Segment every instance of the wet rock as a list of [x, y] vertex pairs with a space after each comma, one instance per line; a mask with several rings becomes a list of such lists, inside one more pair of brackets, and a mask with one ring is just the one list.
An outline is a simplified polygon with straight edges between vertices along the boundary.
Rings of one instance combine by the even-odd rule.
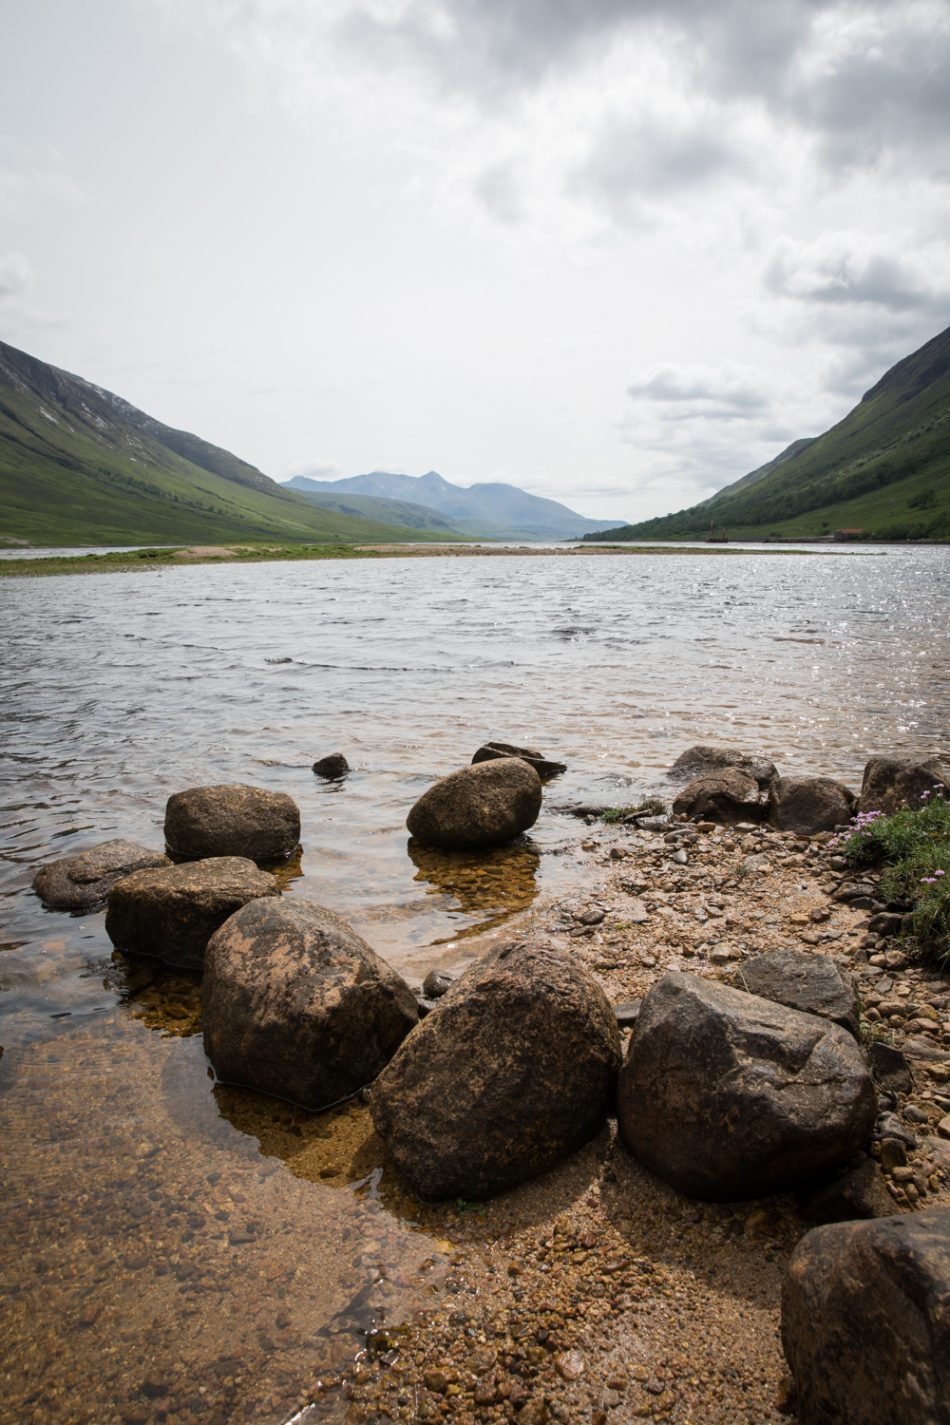
[[407, 819], [407, 830], [424, 845], [448, 849], [480, 849], [510, 841], [535, 823], [541, 807], [542, 797], [541, 781], [536, 771], [522, 760], [513, 757], [495, 759], [462, 769], [443, 778], [428, 789], [412, 808]]
[[765, 812], [760, 800], [759, 786], [754, 778], [736, 768], [727, 769], [700, 777], [690, 782], [674, 800], [673, 811], [676, 815], [726, 824], [734, 824], [759, 817]]
[[543, 782], [567, 771], [566, 764], [547, 759], [539, 750], [520, 747], [502, 742], [490, 741], [479, 747], [471, 760], [473, 765], [486, 761], [502, 758], [515, 757], [525, 761], [535, 769]]
[[855, 798], [845, 785], [829, 778], [813, 777], [809, 778], [778, 778], [771, 786], [769, 800], [769, 818], [771, 825], [780, 830], [811, 836], [848, 824], [853, 814]]
[[166, 807], [164, 835], [173, 854], [194, 860], [212, 857], [246, 857], [260, 864], [275, 864], [286, 860], [298, 847], [300, 835], [300, 813], [294, 801], [285, 794], [240, 784], [227, 784], [188, 789], [170, 796]]
[[845, 975], [830, 957], [792, 949], [776, 949], [747, 960], [743, 965], [738, 986], [748, 992], [800, 1011], [820, 1015], [840, 1025], [857, 1038], [859, 1031], [859, 1015], [856, 991], [850, 977]]
[[865, 1157], [857, 1163], [831, 1179], [801, 1194], [798, 1205], [803, 1216], [810, 1222], [825, 1223], [873, 1218], [889, 1215], [894, 1208], [880, 1171], [873, 1158]]
[[166, 856], [127, 840], [115, 839], [94, 846], [42, 866], [33, 877], [33, 889], [48, 908], [67, 911], [95, 911], [103, 906], [113, 885], [120, 879], [139, 869], [167, 866], [171, 863]]
[[845, 1425], [949, 1425], [950, 1410], [950, 1210], [931, 1210], [881, 1218], [872, 1222], [850, 1222], [817, 1228], [803, 1237], [790, 1261], [782, 1293], [782, 1341], [795, 1384], [796, 1418], [804, 1425], [823, 1425], [832, 1420]]
[[764, 791], [778, 775], [775, 765], [764, 755], [746, 753], [727, 748], [710, 745], [695, 745], [679, 756], [670, 769], [669, 777], [694, 778], [714, 774], [730, 769], [735, 769], [753, 778]]
[[604, 1121], [620, 1061], [620, 1036], [611, 1006], [596, 980], [576, 962], [549, 947], [513, 942], [472, 965], [403, 1044], [370, 1091], [373, 1121], [400, 1171], [417, 1194], [426, 1199], [486, 1197], [538, 1175], [587, 1141]]
[[860, 812], [879, 811], [889, 814], [905, 806], [920, 806], [923, 792], [931, 793], [936, 784], [950, 793], [950, 765], [942, 758], [938, 757], [923, 761], [907, 760], [884, 757], [876, 757], [869, 760], [865, 767], [858, 807]]
[[227, 919], [254, 898], [280, 895], [277, 880], [246, 858], [222, 857], [162, 868], [137, 871], [117, 882], [109, 893], [105, 929], [116, 949], [152, 956], [176, 966], [201, 969], [208, 940]]
[[350, 769], [346, 757], [341, 753], [327, 754], [313, 763], [312, 770], [315, 774], [326, 780], [339, 780], [346, 776]]
[[618, 1117], [623, 1139], [632, 1152], [657, 1174], [689, 1195], [715, 1200], [741, 1199], [788, 1189], [848, 1163], [869, 1138], [875, 1115], [874, 1092], [860, 1048], [845, 1030], [826, 1020], [690, 974], [668, 974], [646, 996], [619, 1080]]
[[422, 988], [424, 996], [432, 1001], [441, 998], [458, 978], [447, 971], [434, 969], [429, 972], [424, 979]]
[[313, 902], [269, 899], [254, 901], [236, 913], [212, 937], [206, 953], [202, 999], [205, 1048], [220, 1080], [280, 1096], [316, 1112], [349, 1097], [375, 1078], [419, 1018], [415, 998], [401, 977], [341, 918]]

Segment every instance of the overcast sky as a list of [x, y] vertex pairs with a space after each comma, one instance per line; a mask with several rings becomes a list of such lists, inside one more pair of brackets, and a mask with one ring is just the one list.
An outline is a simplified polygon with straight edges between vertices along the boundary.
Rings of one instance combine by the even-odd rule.
[[4, 78], [0, 98], [0, 336], [120, 394], [160, 419], [228, 447], [275, 477], [437, 469], [454, 482], [505, 479], [597, 517], [640, 519], [691, 504], [842, 416], [887, 367], [950, 323], [950, 0], [271, 0], [0, 0]]

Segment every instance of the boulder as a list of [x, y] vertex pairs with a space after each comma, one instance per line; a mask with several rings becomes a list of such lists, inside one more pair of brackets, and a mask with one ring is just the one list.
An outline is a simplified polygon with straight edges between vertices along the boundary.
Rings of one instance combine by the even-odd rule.
[[853, 982], [830, 957], [790, 948], [783, 948], [764, 953], [743, 962], [737, 986], [750, 993], [800, 1011], [819, 1015], [839, 1024], [857, 1038], [859, 1033], [859, 1014], [857, 996]]
[[748, 774], [733, 767], [722, 771], [699, 777], [689, 783], [678, 795], [673, 803], [673, 814], [699, 820], [706, 820], [729, 824], [760, 820], [764, 813], [758, 782]]
[[813, 1229], [799, 1243], [789, 1263], [782, 1294], [782, 1341], [794, 1382], [795, 1415], [802, 1425], [950, 1425], [950, 1209], [935, 1209], [859, 1222], [845, 1222]]
[[447, 849], [471, 850], [480, 849], [509, 841], [533, 825], [539, 813], [542, 800], [541, 782], [536, 771], [524, 761], [514, 757], [491, 760], [464, 768], [441, 779], [428, 789], [412, 808], [406, 822], [410, 834], [426, 846]]
[[117, 882], [109, 893], [105, 929], [116, 949], [152, 956], [179, 967], [201, 969], [209, 937], [233, 914], [254, 898], [279, 896], [277, 879], [245, 858], [223, 857], [161, 868], [137, 871]]
[[770, 759], [760, 754], [750, 754], [732, 749], [710, 745], [697, 745], [690, 748], [676, 759], [669, 772], [670, 778], [693, 779], [733, 769], [752, 777], [764, 791], [778, 775], [776, 767]]
[[246, 857], [260, 864], [273, 864], [286, 861], [298, 847], [300, 835], [300, 814], [295, 802], [286, 794], [240, 784], [190, 788], [172, 795], [167, 802], [164, 827], [166, 841], [174, 856], [195, 860], [211, 857]]
[[33, 878], [33, 889], [47, 907], [58, 910], [90, 912], [103, 908], [113, 884], [136, 870], [171, 865], [167, 857], [130, 841], [114, 839], [49, 863], [38, 870]]
[[346, 776], [350, 769], [346, 757], [341, 753], [327, 754], [313, 763], [312, 770], [315, 774], [326, 780], [338, 780]]
[[446, 970], [432, 969], [425, 977], [422, 987], [422, 993], [428, 1000], [435, 1000], [441, 998], [455, 982], [457, 977]]
[[588, 970], [561, 953], [543, 945], [510, 943], [473, 965], [449, 990], [398, 1051], [371, 1089], [370, 1103], [373, 1120], [399, 1170], [416, 1193], [424, 1199], [485, 1198], [542, 1173], [587, 1141], [605, 1120], [621, 1057], [619, 1030], [609, 1001]]
[[341, 918], [313, 902], [267, 898], [252, 901], [230, 917], [211, 938], [206, 952], [202, 999], [205, 1050], [220, 1080], [273, 1094], [316, 1111], [346, 1099], [373, 1080], [419, 1018], [415, 998], [401, 977]]
[[478, 748], [472, 759], [473, 766], [485, 761], [501, 758], [515, 757], [527, 762], [534, 767], [542, 781], [547, 780], [566, 771], [566, 764], [546, 759], [539, 750], [524, 748], [502, 742], [491, 741], [484, 744]]
[[769, 821], [777, 829], [809, 836], [847, 825], [853, 814], [855, 803], [854, 795], [845, 785], [829, 778], [814, 777], [810, 778], [778, 778], [771, 786], [769, 798]]
[[863, 1155], [858, 1161], [830, 1179], [811, 1187], [798, 1196], [798, 1210], [806, 1220], [813, 1223], [825, 1223], [892, 1215], [894, 1205], [887, 1188], [880, 1164], [874, 1158]]
[[633, 1153], [662, 1178], [689, 1195], [710, 1200], [737, 1200], [790, 1189], [846, 1165], [869, 1138], [875, 1118], [875, 1095], [861, 1050], [847, 1031], [829, 1021], [693, 975], [672, 972], [646, 995], [618, 1085], [618, 1118], [623, 1139]]
[[935, 786], [944, 788], [944, 794], [950, 794], [950, 766], [946, 759], [938, 757], [924, 761], [904, 760], [886, 757], [876, 757], [869, 760], [865, 767], [858, 807], [860, 813], [879, 811], [889, 814], [906, 806], [920, 806], [924, 792], [932, 793]]

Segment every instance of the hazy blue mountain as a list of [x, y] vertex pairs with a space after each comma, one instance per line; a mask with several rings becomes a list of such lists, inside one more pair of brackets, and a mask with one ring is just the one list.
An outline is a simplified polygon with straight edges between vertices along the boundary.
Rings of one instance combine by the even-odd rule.
[[479, 483], [467, 488], [453, 484], [434, 471], [418, 477], [379, 471], [366, 474], [329, 481], [317, 481], [300, 476], [287, 483], [291, 488], [340, 495], [352, 494], [412, 503], [436, 512], [460, 532], [468, 535], [504, 539], [548, 540], [568, 539], [609, 528], [614, 521], [587, 519], [559, 502], [530, 494], [513, 485], [500, 482]]

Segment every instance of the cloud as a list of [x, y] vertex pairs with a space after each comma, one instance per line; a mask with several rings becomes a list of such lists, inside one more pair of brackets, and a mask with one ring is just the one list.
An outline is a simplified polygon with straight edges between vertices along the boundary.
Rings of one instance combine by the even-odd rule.
[[30, 286], [33, 276], [31, 265], [25, 256], [20, 252], [12, 251], [0, 252], [0, 301], [21, 295]]
[[663, 363], [638, 373], [627, 386], [627, 397], [636, 402], [646, 402], [656, 406], [675, 406], [675, 419], [692, 416], [708, 420], [748, 420], [768, 409], [770, 401], [756, 372], [731, 363], [716, 367], [701, 365], [679, 365]]

